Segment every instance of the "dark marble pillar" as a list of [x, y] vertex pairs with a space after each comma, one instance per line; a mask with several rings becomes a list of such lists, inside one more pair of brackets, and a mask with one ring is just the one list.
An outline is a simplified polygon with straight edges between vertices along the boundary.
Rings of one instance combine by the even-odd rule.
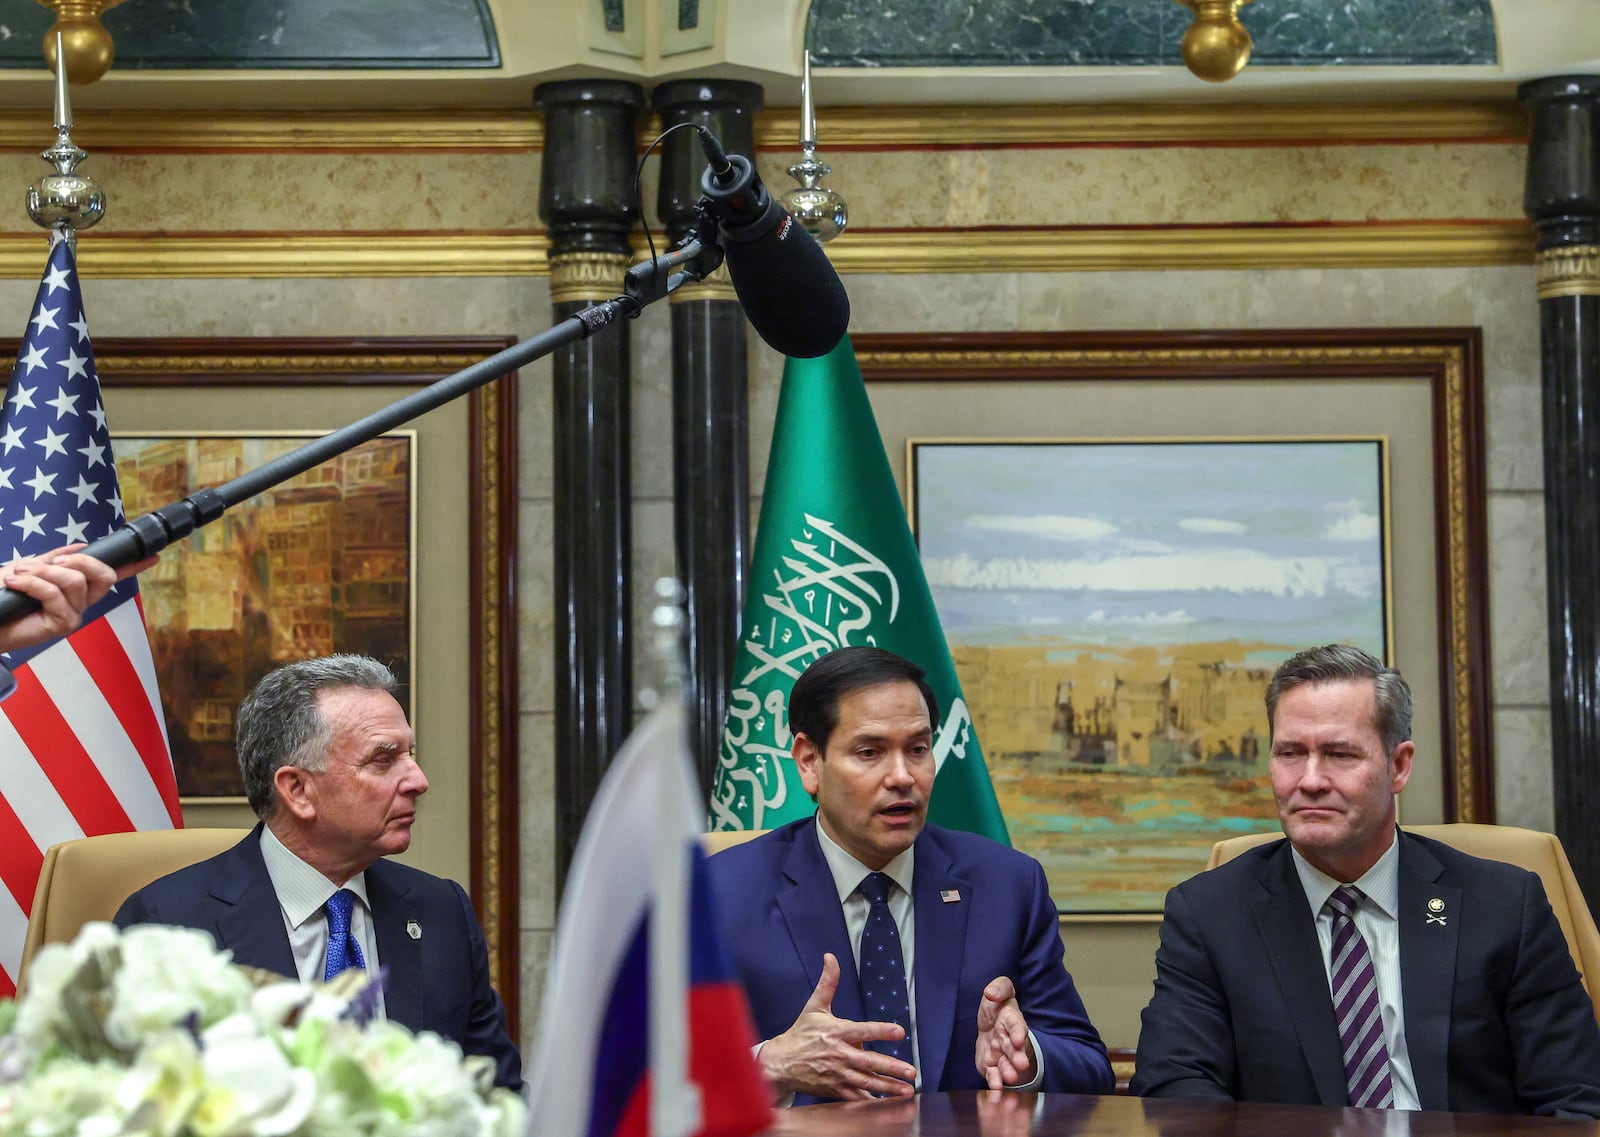
[[[564, 883], [581, 827], [603, 772], [629, 730], [633, 700], [631, 642], [630, 326], [625, 322], [556, 352], [553, 359], [553, 523], [555, 664], [556, 846], [558, 882]], [[540, 214], [548, 226], [552, 316], [558, 323], [592, 303], [620, 295], [631, 252], [628, 237], [637, 217], [634, 189], [637, 117], [645, 99], [641, 87], [623, 81], [577, 80], [541, 84], [534, 92], [535, 105], [544, 113], [545, 142], [541, 172]]]
[[1600, 76], [1576, 76], [1536, 80], [1523, 85], [1518, 94], [1532, 115], [1524, 206], [1537, 228], [1537, 273], [1541, 337], [1555, 815], [1556, 828], [1590, 903], [1600, 899]]
[[[673, 363], [674, 512], [678, 575], [686, 591], [688, 661], [689, 741], [703, 788], [709, 794], [731, 681], [743, 601], [749, 524], [747, 357], [746, 323], [724, 268], [703, 283], [682, 287], [671, 296]], [[727, 152], [753, 156], [753, 115], [763, 104], [763, 88], [751, 82], [683, 80], [660, 84], [651, 96], [664, 128], [690, 122], [711, 129]], [[664, 142], [657, 210], [673, 241], [691, 231], [705, 158], [696, 132], [685, 128]]]

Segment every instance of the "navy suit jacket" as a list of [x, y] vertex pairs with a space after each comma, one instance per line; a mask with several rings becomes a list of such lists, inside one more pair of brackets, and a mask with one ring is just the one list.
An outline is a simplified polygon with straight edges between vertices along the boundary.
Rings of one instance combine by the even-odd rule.
[[[983, 1087], [975, 1062], [976, 1020], [983, 989], [996, 977], [1009, 976], [1017, 988], [1020, 1007], [1043, 1052], [1044, 1091], [1108, 1093], [1115, 1084], [1106, 1053], [1065, 968], [1057, 915], [1040, 865], [1029, 857], [981, 837], [927, 825], [915, 843], [913, 891], [917, 1057], [924, 1090], [948, 1090]], [[832, 1012], [845, 1020], [866, 1020], [852, 950], [834, 882], [819, 845], [814, 818], [807, 818], [715, 855], [708, 862], [729, 948], [750, 1001], [760, 1038], [771, 1039], [792, 1025], [820, 979], [825, 951], [840, 961], [841, 977]], [[815, 1100], [798, 1094], [796, 1105]]]
[[[1435, 841], [1401, 832], [1398, 873], [1400, 967], [1406, 1044], [1422, 1109], [1600, 1117], [1600, 1030], [1538, 876], [1512, 865], [1475, 858]], [[1172, 889], [1167, 898], [1153, 998], [1144, 1012], [1132, 1089], [1136, 1094], [1342, 1106], [1349, 1104], [1341, 1046], [1313, 916], [1286, 840], [1255, 848]]]
[[[467, 1053], [489, 1056], [495, 1063], [496, 1084], [515, 1089], [521, 1086], [521, 1059], [506, 1030], [503, 1007], [490, 982], [486, 944], [468, 896], [457, 883], [381, 858], [365, 874], [380, 964], [387, 973], [384, 995], [386, 1017], [415, 1031], [428, 1030], [454, 1041]], [[280, 905], [261, 854], [261, 824], [250, 835], [218, 856], [169, 874], [132, 894], [113, 919], [119, 927], [148, 923], [189, 927], [208, 932], [220, 948], [231, 950], [234, 962], [294, 978], [297, 974]], [[405, 929], [414, 920], [423, 933], [414, 940]]]

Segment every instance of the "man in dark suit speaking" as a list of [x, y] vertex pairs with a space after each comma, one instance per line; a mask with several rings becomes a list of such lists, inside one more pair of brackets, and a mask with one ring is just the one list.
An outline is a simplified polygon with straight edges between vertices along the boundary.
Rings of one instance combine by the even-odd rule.
[[1065, 969], [1057, 916], [1038, 862], [985, 838], [924, 825], [935, 769], [932, 743], [938, 705], [920, 667], [883, 650], [857, 647], [826, 653], [795, 682], [789, 703], [792, 755], [806, 789], [818, 803], [816, 815], [720, 853], [709, 862], [731, 950], [762, 1039], [757, 1061], [780, 1098], [798, 1104], [817, 1100], [910, 1095], [915, 1090], [1017, 1087], [1062, 1092], [1108, 1093], [1114, 1083], [1105, 1050]]
[[338, 655], [286, 665], [266, 676], [240, 705], [236, 724], [237, 748], [247, 796], [262, 823], [231, 850], [153, 882], [130, 897], [115, 916], [116, 924], [160, 923], [206, 930], [237, 962], [309, 981], [323, 981], [351, 967], [386, 971], [379, 1012], [414, 1030], [431, 1030], [494, 1062], [496, 1084], [517, 1089], [521, 1083], [520, 1058], [506, 1031], [502, 1004], [490, 984], [485, 940], [467, 895], [458, 884], [385, 859], [408, 849], [418, 800], [429, 784], [417, 761], [413, 733], [393, 693], [397, 682], [387, 666], [362, 656]]
[[1359, 649], [1331, 644], [1302, 652], [1281, 666], [1267, 687], [1271, 781], [1286, 840], [1264, 845], [1174, 888], [1167, 897], [1153, 998], [1144, 1012], [1132, 1090], [1143, 1095], [1367, 1107], [1600, 1117], [1600, 1030], [1538, 876], [1513, 866], [1477, 858], [1396, 829], [1396, 799], [1412, 774], [1411, 694], [1402, 676]]

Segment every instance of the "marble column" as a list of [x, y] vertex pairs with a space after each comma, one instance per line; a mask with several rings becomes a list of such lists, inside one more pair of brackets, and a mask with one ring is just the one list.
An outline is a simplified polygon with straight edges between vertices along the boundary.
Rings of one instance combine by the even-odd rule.
[[[631, 532], [630, 327], [625, 321], [553, 354], [553, 473], [556, 807], [557, 882], [564, 882], [582, 824], [606, 766], [627, 735], [632, 713]], [[540, 215], [548, 227], [550, 288], [554, 321], [563, 321], [591, 303], [619, 296], [631, 257], [629, 234], [638, 217], [634, 193], [637, 119], [645, 98], [638, 85], [609, 79], [548, 82], [535, 88], [534, 103], [543, 113], [545, 142], [541, 167]]]
[[[702, 283], [682, 287], [672, 295], [674, 514], [678, 577], [686, 589], [688, 665], [689, 742], [704, 792], [709, 793], [730, 688], [744, 594], [749, 524], [747, 345], [745, 320], [724, 267]], [[678, 80], [657, 85], [651, 97], [664, 129], [685, 122], [708, 128], [728, 152], [753, 156], [753, 117], [764, 102], [759, 84], [730, 80]], [[681, 129], [664, 142], [657, 209], [672, 241], [692, 231], [705, 158], [696, 130]]]
[[1536, 80], [1523, 85], [1518, 94], [1532, 114], [1524, 207], [1537, 229], [1536, 261], [1540, 320], [1551, 678], [1554, 805], [1556, 828], [1591, 904], [1600, 900], [1600, 76], [1572, 76]]

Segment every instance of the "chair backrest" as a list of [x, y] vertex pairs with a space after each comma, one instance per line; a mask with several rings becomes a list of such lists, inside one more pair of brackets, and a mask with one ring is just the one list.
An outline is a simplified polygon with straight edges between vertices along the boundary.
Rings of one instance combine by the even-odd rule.
[[46, 943], [70, 941], [85, 923], [110, 920], [127, 897], [143, 886], [171, 872], [216, 855], [240, 841], [250, 830], [226, 828], [198, 828], [99, 835], [60, 843], [46, 851], [33, 902], [19, 970], [19, 992], [25, 982], [27, 968], [35, 952]]
[[762, 835], [769, 830], [725, 831], [709, 832], [703, 835], [703, 847], [708, 856]]
[[[1593, 1001], [1600, 992], [1600, 932], [1581, 892], [1560, 841], [1552, 834], [1516, 827], [1465, 823], [1407, 826], [1405, 831], [1434, 839], [1472, 855], [1514, 864], [1538, 874], [1569, 946], [1569, 950]], [[1253, 847], [1283, 837], [1279, 832], [1234, 837], [1214, 844], [1206, 868], [1215, 868]], [[1596, 1001], [1596, 1019], [1600, 1022], [1600, 1001]]]

